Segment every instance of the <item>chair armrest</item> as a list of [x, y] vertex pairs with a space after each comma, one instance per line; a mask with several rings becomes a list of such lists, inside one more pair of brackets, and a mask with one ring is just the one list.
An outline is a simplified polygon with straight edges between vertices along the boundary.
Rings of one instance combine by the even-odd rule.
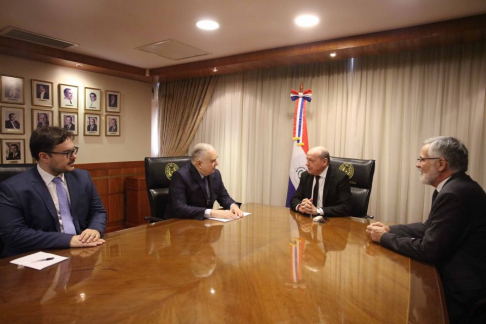
[[146, 216], [145, 215], [144, 220], [148, 221], [155, 222], [163, 221], [165, 219], [162, 219], [150, 216]]

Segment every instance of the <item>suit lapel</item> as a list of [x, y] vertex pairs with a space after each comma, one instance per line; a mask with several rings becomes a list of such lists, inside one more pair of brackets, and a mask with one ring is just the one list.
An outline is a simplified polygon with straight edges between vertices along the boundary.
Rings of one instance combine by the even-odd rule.
[[206, 186], [205, 182], [195, 167], [190, 162], [190, 167], [191, 175], [193, 179], [199, 186], [203, 193], [203, 194], [207, 201], [208, 200]]
[[60, 226], [59, 221], [54, 203], [45, 183], [39, 173], [36, 166], [32, 170], [33, 176], [31, 181], [33, 189], [38, 193], [44, 202], [51, 215], [54, 219], [54, 223], [56, 227], [57, 231], [60, 231]]
[[324, 188], [322, 202], [323, 208], [325, 205], [326, 199], [329, 192], [329, 189], [331, 185], [332, 180], [332, 174], [330, 165], [329, 164], [328, 168], [324, 185]]
[[68, 192], [69, 190], [70, 204], [70, 209], [76, 231], [76, 232], [80, 234], [82, 232], [80, 227], [78, 218], [76, 212], [78, 209], [77, 207], [78, 203], [78, 199], [79, 195], [78, 188], [76, 184], [76, 180], [72, 174], [68, 173], [64, 173], [65, 181], [67, 182]]

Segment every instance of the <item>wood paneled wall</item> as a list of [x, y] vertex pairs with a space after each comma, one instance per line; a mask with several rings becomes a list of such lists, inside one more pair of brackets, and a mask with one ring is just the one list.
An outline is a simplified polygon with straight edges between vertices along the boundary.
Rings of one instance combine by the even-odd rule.
[[137, 176], [145, 176], [144, 161], [133, 161], [131, 162], [113, 162], [101, 163], [77, 164], [76, 167], [80, 169], [87, 170], [90, 174], [107, 212], [107, 221], [106, 232], [111, 232], [125, 228], [125, 222], [126, 218], [125, 211], [126, 199], [125, 186], [128, 177]]

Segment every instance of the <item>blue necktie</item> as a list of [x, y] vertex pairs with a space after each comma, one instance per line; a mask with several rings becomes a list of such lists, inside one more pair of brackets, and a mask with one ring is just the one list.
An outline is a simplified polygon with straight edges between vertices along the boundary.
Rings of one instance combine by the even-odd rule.
[[64, 233], [68, 234], [72, 234], [76, 235], [76, 232], [70, 210], [69, 202], [67, 197], [67, 193], [63, 185], [60, 177], [56, 177], [52, 180], [56, 185], [56, 190], [58, 198], [60, 212], [63, 226], [64, 230]]

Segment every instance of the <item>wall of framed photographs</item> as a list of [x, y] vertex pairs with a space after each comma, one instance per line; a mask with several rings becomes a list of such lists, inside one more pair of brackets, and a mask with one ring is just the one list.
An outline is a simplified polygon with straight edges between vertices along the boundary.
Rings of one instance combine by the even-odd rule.
[[2, 120], [0, 127], [0, 163], [32, 163], [28, 144], [30, 136], [35, 128], [50, 125], [63, 127], [72, 131], [75, 135], [75, 144], [80, 148], [77, 163], [119, 162], [124, 161], [139, 161], [150, 155], [151, 129], [151, 103], [152, 97], [151, 84], [83, 71], [73, 63], [73, 68], [64, 67], [8, 56], [0, 55], [0, 112]]

